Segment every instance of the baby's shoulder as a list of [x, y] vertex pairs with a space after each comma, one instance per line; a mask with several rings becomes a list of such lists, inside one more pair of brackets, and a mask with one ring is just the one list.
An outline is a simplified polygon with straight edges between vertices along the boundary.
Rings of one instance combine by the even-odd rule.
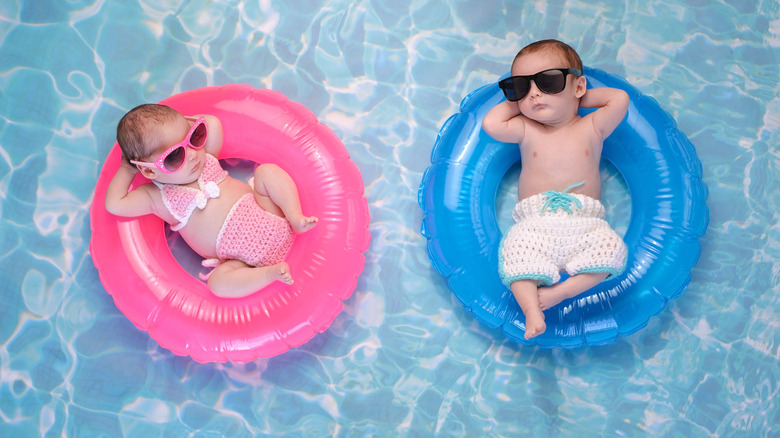
[[599, 138], [598, 133], [595, 116], [595, 111], [587, 114], [579, 118], [572, 126], [572, 134], [580, 136], [591, 136], [597, 139]]
[[158, 185], [153, 182], [141, 185], [135, 190], [140, 190], [148, 196], [151, 208], [153, 214], [171, 224], [174, 224], [179, 221], [171, 214], [169, 203], [171, 202], [170, 198], [166, 203], [166, 197], [163, 193], [164, 190], [175, 191], [180, 187], [186, 187], [182, 185], [172, 184], [164, 184]]
[[158, 203], [162, 204], [161, 187], [155, 183], [151, 181], [140, 185], [133, 190], [146, 194], [155, 205]]

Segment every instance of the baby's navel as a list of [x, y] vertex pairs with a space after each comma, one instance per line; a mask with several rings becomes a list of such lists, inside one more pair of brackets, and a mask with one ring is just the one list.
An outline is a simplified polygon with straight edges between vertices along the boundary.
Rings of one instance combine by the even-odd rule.
[[585, 151], [585, 155], [586, 157], [590, 156], [590, 152], [587, 148]]
[[537, 153], [535, 150], [532, 154], [533, 157], [536, 158], [538, 154]]

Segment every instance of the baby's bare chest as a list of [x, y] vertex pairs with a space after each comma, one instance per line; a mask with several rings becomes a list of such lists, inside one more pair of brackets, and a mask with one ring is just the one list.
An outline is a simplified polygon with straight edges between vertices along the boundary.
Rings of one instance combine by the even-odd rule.
[[585, 182], [587, 194], [593, 197], [598, 197], [600, 192], [599, 171], [601, 148], [601, 143], [586, 132], [571, 131], [565, 134], [561, 133], [542, 135], [527, 135], [520, 147], [521, 151], [522, 167], [519, 182], [520, 190], [519, 194], [520, 198], [529, 196], [549, 190], [560, 190], [574, 183]]
[[571, 167], [578, 168], [584, 166], [586, 167], [599, 162], [601, 153], [601, 144], [588, 136], [554, 135], [547, 136], [529, 136], [520, 146], [523, 166], [562, 167], [567, 168]]

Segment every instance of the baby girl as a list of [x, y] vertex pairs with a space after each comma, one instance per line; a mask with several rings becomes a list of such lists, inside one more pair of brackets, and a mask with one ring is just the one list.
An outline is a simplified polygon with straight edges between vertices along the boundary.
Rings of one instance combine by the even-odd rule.
[[[308, 231], [317, 224], [318, 218], [303, 215], [295, 183], [284, 170], [274, 164], [261, 164], [256, 168], [251, 186], [229, 176], [217, 159], [223, 143], [222, 125], [216, 117], [208, 115], [185, 117], [170, 107], [154, 104], [144, 104], [133, 109], [120, 120], [117, 129], [117, 140], [122, 151], [122, 164], [109, 185], [106, 196], [106, 209], [117, 216], [132, 217], [153, 214], [167, 222], [173, 231], [178, 231], [191, 248], [206, 259], [203, 264], [214, 269], [208, 276], [208, 285], [214, 294], [223, 297], [242, 297], [253, 293], [277, 280], [289, 284], [293, 282], [289, 267], [283, 260], [292, 243], [294, 234]], [[128, 191], [138, 171], [152, 182]]]

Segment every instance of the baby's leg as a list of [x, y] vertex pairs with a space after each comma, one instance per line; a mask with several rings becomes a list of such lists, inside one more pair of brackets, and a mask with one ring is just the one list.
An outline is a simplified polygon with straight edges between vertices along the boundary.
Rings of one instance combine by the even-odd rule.
[[307, 231], [315, 226], [318, 219], [312, 216], [304, 216], [302, 212], [297, 187], [288, 173], [275, 164], [262, 164], [255, 170], [254, 185], [255, 197], [259, 205], [268, 212], [287, 219], [296, 233], [301, 233]]
[[269, 285], [276, 280], [288, 284], [293, 283], [288, 264], [284, 262], [269, 266], [256, 267], [248, 265], [238, 260], [228, 260], [213, 270], [208, 280], [209, 287], [215, 295], [225, 298], [238, 298], [247, 296]]
[[539, 288], [538, 293], [538, 299], [542, 310], [546, 310], [558, 304], [566, 299], [572, 298], [600, 283], [610, 274], [607, 273], [585, 273], [576, 275], [570, 277], [564, 281], [556, 284], [549, 287]]
[[545, 318], [540, 307], [539, 298], [537, 291], [537, 285], [535, 280], [521, 280], [510, 283], [510, 288], [513, 294], [521, 308], [526, 318], [526, 329], [525, 338], [530, 339], [543, 333], [546, 329]]

